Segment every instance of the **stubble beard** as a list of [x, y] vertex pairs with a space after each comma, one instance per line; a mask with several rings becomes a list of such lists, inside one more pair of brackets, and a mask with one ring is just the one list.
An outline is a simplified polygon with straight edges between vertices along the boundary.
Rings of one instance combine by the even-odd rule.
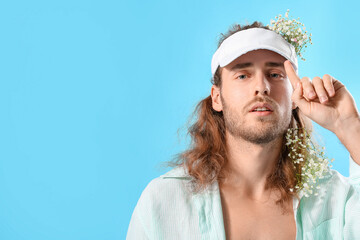
[[[284, 117], [280, 116], [276, 108], [272, 114], [275, 116], [271, 117], [266, 116], [260, 117], [262, 116], [257, 117], [255, 124], [250, 124], [248, 119], [245, 118], [249, 116], [247, 116], [238, 114], [237, 111], [227, 104], [220, 95], [223, 106], [223, 113], [225, 124], [226, 129], [233, 137], [237, 138], [241, 138], [246, 141], [256, 144], [265, 144], [269, 143], [283, 135], [288, 128], [291, 120], [291, 108]], [[273, 103], [275, 101], [270, 101]]]

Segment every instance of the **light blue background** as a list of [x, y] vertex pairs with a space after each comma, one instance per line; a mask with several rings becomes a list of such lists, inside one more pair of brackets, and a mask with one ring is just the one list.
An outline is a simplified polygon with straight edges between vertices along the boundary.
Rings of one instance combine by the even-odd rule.
[[[0, 239], [8, 240], [29, 239], [33, 240], [64, 239], [124, 239], [132, 212], [141, 193], [150, 180], [169, 170], [159, 167], [160, 163], [169, 160], [173, 155], [186, 148], [187, 141], [183, 129], [178, 139], [177, 132], [186, 122], [197, 102], [210, 95], [210, 63], [220, 32], [226, 32], [229, 26], [236, 22], [243, 24], [258, 20], [266, 24], [278, 14], [283, 14], [290, 8], [290, 15], [301, 20], [313, 35], [313, 43], [304, 54], [306, 62], [299, 60], [300, 76], [320, 77], [328, 73], [344, 83], [359, 104], [360, 89], [358, 71], [358, 56], [360, 52], [358, 21], [359, 5], [355, 2], [323, 1], [227, 1], [68, 1], [0, 1], [0, 111]], [[318, 132], [322, 135], [328, 156], [336, 159], [333, 165], [343, 176], [348, 176], [348, 153], [333, 134], [320, 128]]]

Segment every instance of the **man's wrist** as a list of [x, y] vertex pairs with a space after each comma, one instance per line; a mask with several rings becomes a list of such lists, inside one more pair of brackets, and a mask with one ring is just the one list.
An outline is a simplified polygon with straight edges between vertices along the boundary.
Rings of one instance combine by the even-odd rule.
[[360, 142], [360, 119], [358, 116], [357, 118], [349, 119], [345, 122], [343, 122], [337, 126], [336, 131], [334, 132], [341, 142], [343, 144], [350, 154], [353, 160], [359, 165], [360, 165], [360, 150], [358, 146], [359, 146]]
[[348, 119], [341, 122], [337, 125], [334, 131], [335, 134], [344, 145], [346, 144], [344, 143], [351, 139], [355, 140], [355, 136], [360, 136], [360, 118], [358, 117], [353, 117], [355, 118]]

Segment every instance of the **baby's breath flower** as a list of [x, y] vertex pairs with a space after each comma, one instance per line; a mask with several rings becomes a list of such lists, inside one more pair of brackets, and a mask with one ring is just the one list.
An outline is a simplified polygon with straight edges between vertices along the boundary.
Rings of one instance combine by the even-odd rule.
[[[312, 194], [318, 197], [318, 193], [314, 189], [320, 190], [320, 187], [316, 185], [318, 179], [323, 179], [330, 170], [332, 165], [328, 166], [329, 162], [324, 153], [325, 147], [322, 147], [321, 150], [312, 141], [310, 135], [303, 129], [289, 128], [286, 134], [286, 144], [289, 150], [289, 156], [293, 161], [294, 165], [294, 169], [301, 169], [300, 173], [296, 173], [296, 182], [295, 189], [298, 189], [304, 191], [304, 196], [308, 197]], [[295, 190], [291, 187], [290, 191], [292, 192]], [[331, 158], [331, 162], [335, 161]], [[298, 134], [300, 137], [299, 139]]]
[[[312, 34], [307, 35], [306, 29], [304, 25], [295, 19], [289, 20], [289, 10], [288, 8], [283, 18], [281, 14], [275, 17], [276, 20], [271, 19], [269, 29], [270, 29], [283, 36], [285, 40], [294, 46], [297, 54], [301, 59], [305, 61], [305, 60], [302, 56], [302, 51], [304, 52], [307, 47], [308, 43], [312, 44], [311, 38]], [[302, 28], [304, 32], [300, 29]]]

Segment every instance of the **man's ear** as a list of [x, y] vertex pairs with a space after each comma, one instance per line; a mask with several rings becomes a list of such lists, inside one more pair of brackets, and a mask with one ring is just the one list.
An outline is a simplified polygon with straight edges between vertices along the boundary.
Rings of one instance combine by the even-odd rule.
[[220, 88], [215, 85], [213, 85], [211, 89], [212, 106], [212, 108], [216, 111], [221, 112], [223, 109], [221, 100], [220, 95]]
[[293, 110], [297, 108], [297, 106], [292, 100], [292, 108]]

